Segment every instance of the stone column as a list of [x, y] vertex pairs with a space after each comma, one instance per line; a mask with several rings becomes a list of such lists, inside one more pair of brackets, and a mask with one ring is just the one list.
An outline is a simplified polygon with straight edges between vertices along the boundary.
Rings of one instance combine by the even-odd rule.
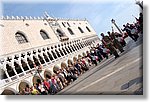
[[44, 53], [47, 57], [49, 61], [50, 64], [51, 61], [48, 55], [46, 54], [48, 53]]
[[16, 71], [15, 68], [15, 66], [12, 66], [12, 68], [14, 72], [17, 77], [18, 79], [19, 77], [19, 76]]

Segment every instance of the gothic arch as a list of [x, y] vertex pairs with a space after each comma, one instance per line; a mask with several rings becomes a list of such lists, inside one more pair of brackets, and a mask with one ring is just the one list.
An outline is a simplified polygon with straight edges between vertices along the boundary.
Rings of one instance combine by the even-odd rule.
[[36, 66], [39, 66], [40, 64], [38, 59], [34, 56], [33, 55], [33, 59]]
[[41, 29], [40, 32], [41, 37], [45, 40], [48, 39], [50, 39], [50, 37], [49, 37], [47, 32], [45, 30]]
[[46, 69], [44, 72], [44, 78], [46, 78], [50, 76], [52, 76], [52, 72], [50, 70]]
[[34, 68], [34, 64], [32, 60], [29, 58], [27, 58], [28, 65], [29, 65], [31, 69]]
[[39, 54], [38, 53], [39, 62], [40, 60], [41, 64], [44, 64], [45, 63], [43, 57]]
[[65, 49], [63, 47], [62, 50], [63, 51], [66, 56], [67, 54], [67, 53]]
[[82, 54], [84, 58], [86, 55], [86, 53], [84, 52]]
[[55, 51], [58, 57], [61, 57], [60, 53], [56, 50], [58, 49], [55, 49]]
[[18, 93], [15, 89], [8, 87], [5, 89], [4, 90], [1, 94], [2, 95], [16, 95]]
[[31, 83], [25, 80], [24, 80], [20, 82], [18, 88], [19, 90], [19, 92], [24, 90], [22, 89], [25, 89], [27, 87], [31, 87]]
[[56, 53], [52, 50], [53, 51], [51, 51], [54, 58], [57, 59]]
[[8, 64], [6, 64], [6, 68], [9, 75], [11, 77], [15, 75], [15, 73], [12, 67]]
[[15, 33], [15, 37], [19, 44], [25, 43], [29, 42], [28, 41], [26, 36], [23, 32], [19, 31]]
[[49, 62], [48, 56], [44, 53], [43, 52], [43, 56], [46, 62]]
[[73, 57], [73, 61], [75, 62], [79, 59], [77, 57]]
[[32, 82], [34, 83], [32, 84], [37, 84], [39, 82], [43, 80], [39, 77], [41, 76], [36, 75], [34, 76], [33, 77]]
[[78, 58], [79, 59], [83, 58], [82, 57], [79, 53]]
[[64, 69], [62, 68], [66, 69], [67, 67], [67, 63], [63, 62], [61, 64], [61, 69]]
[[24, 70], [25, 71], [29, 70], [29, 69], [26, 62], [22, 59], [21, 60], [21, 64]]
[[58, 72], [61, 68], [57, 65], [56, 64], [53, 68], [53, 72], [56, 73], [57, 73], [57, 70]]
[[67, 62], [68, 64], [69, 65], [73, 65], [73, 61], [70, 59], [69, 58]]
[[58, 49], [62, 57], [63, 55], [64, 57], [64, 53], [63, 52], [60, 48]]
[[47, 52], [48, 55], [51, 61], [54, 60], [54, 59], [51, 53]]
[[18, 74], [23, 72], [23, 71], [18, 63], [15, 61], [14, 63], [15, 69], [17, 73]]

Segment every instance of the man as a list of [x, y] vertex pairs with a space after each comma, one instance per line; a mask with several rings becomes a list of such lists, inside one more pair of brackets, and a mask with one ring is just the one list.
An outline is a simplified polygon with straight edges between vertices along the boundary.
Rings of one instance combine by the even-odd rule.
[[103, 33], [101, 33], [102, 38], [102, 42], [104, 46], [105, 44], [105, 47], [109, 49], [115, 57], [116, 58], [120, 57], [119, 56], [114, 46], [113, 45], [112, 41], [111, 41], [110, 37], [106, 36], [105, 37]]
[[123, 48], [119, 41], [117, 40], [114, 32], [110, 33], [109, 31], [107, 32], [109, 36], [113, 43], [114, 47], [120, 51], [121, 53], [124, 52]]
[[132, 30], [127, 22], [127, 25], [123, 25], [124, 29], [123, 30], [124, 32], [125, 30], [129, 37], [130, 37], [136, 42], [139, 36], [135, 34], [132, 34], [131, 31]]

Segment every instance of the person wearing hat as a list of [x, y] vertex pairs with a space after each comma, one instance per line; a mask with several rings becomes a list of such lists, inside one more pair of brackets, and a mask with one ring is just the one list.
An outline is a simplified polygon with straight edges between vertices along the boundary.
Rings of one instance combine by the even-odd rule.
[[105, 47], [110, 50], [115, 57], [115, 58], [119, 57], [118, 52], [116, 50], [116, 48], [115, 48], [111, 39], [109, 36], [105, 36], [104, 33], [101, 33], [102, 38], [102, 42]]

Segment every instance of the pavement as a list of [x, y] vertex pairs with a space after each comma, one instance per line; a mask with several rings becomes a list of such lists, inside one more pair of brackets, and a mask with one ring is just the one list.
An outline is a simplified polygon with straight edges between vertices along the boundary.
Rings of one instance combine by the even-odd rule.
[[143, 48], [142, 44], [143, 38], [141, 34], [140, 37], [137, 42], [135, 42], [129, 38], [128, 39], [127, 45], [124, 49], [126, 50], [122, 53], [120, 53], [120, 57], [116, 59], [115, 60], [114, 56], [109, 56], [109, 59], [106, 60], [106, 59], [101, 62], [95, 67], [94, 66], [89, 69], [91, 70], [89, 70], [83, 74], [75, 81], [71, 84], [59, 92], [58, 95], [62, 94], [65, 95], [90, 95], [135, 95], [142, 95], [143, 93], [143, 69], [142, 48]]

